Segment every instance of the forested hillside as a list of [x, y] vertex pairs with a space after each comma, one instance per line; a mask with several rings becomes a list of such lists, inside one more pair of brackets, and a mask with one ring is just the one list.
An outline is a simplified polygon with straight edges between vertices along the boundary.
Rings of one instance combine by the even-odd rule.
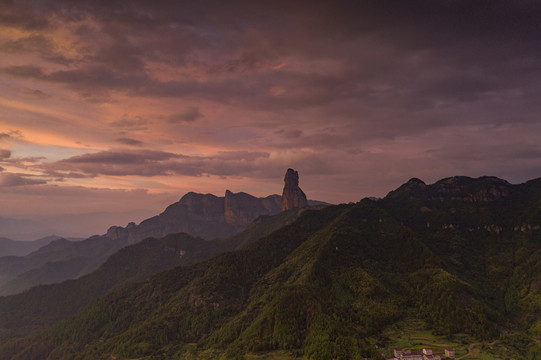
[[536, 180], [520, 185], [512, 185], [500, 179], [453, 177], [428, 185], [414, 178], [381, 200], [365, 199], [356, 204], [333, 206], [320, 210], [307, 210], [295, 221], [238, 251], [230, 252], [191, 266], [181, 266], [155, 275], [147, 281], [118, 289], [93, 302], [76, 317], [39, 334], [6, 342], [0, 348], [0, 358], [11, 359], [172, 359], [197, 358], [211, 351], [215, 357], [241, 358], [250, 353], [285, 350], [293, 357], [317, 359], [381, 358], [376, 345], [385, 345], [384, 330], [407, 317], [422, 320], [434, 334], [450, 335], [464, 333], [480, 341], [498, 339], [503, 335], [517, 334], [521, 345], [513, 348], [517, 358], [536, 359], [539, 353], [538, 339], [541, 335], [541, 235], [540, 228], [541, 180]]
[[37, 286], [20, 294], [0, 298], [0, 341], [13, 337], [28, 335], [31, 332], [53, 325], [74, 315], [92, 301], [113, 288], [144, 280], [153, 274], [180, 265], [191, 265], [207, 259], [222, 252], [244, 247], [250, 243], [293, 221], [304, 210], [294, 209], [270, 216], [262, 216], [240, 233], [221, 240], [209, 241], [183, 233], [171, 234], [159, 239], [149, 238], [120, 250], [114, 254], [97, 270], [78, 279], [70, 280], [57, 284]]

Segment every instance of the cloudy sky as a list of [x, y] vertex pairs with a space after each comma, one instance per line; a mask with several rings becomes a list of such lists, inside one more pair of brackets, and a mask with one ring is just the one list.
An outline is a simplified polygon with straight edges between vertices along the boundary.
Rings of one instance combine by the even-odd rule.
[[146, 215], [155, 214], [188, 191], [222, 194], [228, 189], [262, 196], [280, 192], [287, 167], [298, 169], [303, 190], [312, 198], [334, 203], [356, 201], [366, 196], [381, 196], [414, 176], [430, 182], [452, 175], [496, 175], [516, 184], [541, 175], [541, 2], [533, 0], [319, 1], [140, 1], [4, 0], [0, 2], [0, 216], [29, 217], [101, 212]]

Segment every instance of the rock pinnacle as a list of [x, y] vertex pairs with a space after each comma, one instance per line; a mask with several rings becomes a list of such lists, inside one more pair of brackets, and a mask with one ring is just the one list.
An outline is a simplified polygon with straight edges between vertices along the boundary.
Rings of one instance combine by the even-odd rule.
[[285, 175], [284, 181], [285, 183], [282, 196], [282, 211], [291, 209], [296, 208], [300, 208], [305, 207], [308, 205], [306, 196], [299, 186], [299, 177], [298, 172], [292, 169], [288, 169]]

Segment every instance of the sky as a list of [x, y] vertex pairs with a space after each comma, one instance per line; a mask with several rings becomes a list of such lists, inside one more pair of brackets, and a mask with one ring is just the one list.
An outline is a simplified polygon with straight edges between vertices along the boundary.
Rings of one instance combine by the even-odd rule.
[[90, 214], [101, 214], [102, 221], [121, 226], [128, 218], [137, 221], [157, 213], [189, 191], [223, 195], [226, 189], [261, 196], [282, 193], [284, 171], [292, 167], [300, 173], [300, 185], [309, 198], [334, 203], [357, 201], [367, 196], [382, 196], [414, 176], [430, 183], [449, 176], [497, 176], [517, 184], [541, 175], [541, 2], [528, 0], [294, 1], [146, 1], [0, 0], [0, 216], [16, 218], [59, 219], [85, 214], [85, 224], [94, 226]]

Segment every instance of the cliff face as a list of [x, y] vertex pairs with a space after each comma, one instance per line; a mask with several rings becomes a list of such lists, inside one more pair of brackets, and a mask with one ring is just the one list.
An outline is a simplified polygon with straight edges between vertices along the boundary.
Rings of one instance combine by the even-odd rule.
[[[143, 233], [143, 238], [151, 236], [156, 237], [161, 237], [171, 233], [185, 232], [194, 236], [202, 237], [207, 239], [220, 237], [225, 233], [229, 234], [234, 231], [233, 227], [226, 223], [224, 216], [224, 198], [215, 196], [211, 194], [201, 194], [190, 192], [183, 196], [180, 201], [169, 206], [163, 213], [159, 215], [144, 221], [139, 226], [139, 231]], [[142, 238], [133, 240], [138, 241]]]
[[[158, 239], [170, 234], [185, 233], [208, 240], [227, 237], [243, 230], [260, 216], [277, 214], [281, 212], [282, 201], [280, 195], [273, 195], [262, 198], [258, 198], [245, 193], [234, 193], [226, 190], [225, 197], [220, 197], [209, 194], [187, 193], [177, 202], [169, 206], [159, 215], [146, 219], [138, 225], [132, 222], [125, 227], [117, 226], [110, 227], [105, 235], [97, 235], [79, 242], [71, 243], [64, 241], [25, 257], [5, 257], [0, 259], [0, 295], [5, 295], [37, 285], [60, 281], [82, 276], [96, 269], [111, 255], [122, 248], [150, 237]], [[293, 200], [292, 207], [303, 207], [306, 202], [304, 194], [298, 187], [298, 174], [296, 180], [288, 181], [289, 184], [297, 184], [297, 190], [293, 189], [293, 194], [301, 194], [305, 201]], [[311, 202], [310, 205], [328, 205], [320, 202]], [[284, 214], [284, 218], [294, 218], [294, 214]], [[14, 286], [3, 287], [8, 281]], [[57, 277], [60, 272], [63, 278]]]
[[282, 196], [282, 211], [297, 208], [302, 208], [308, 206], [308, 202], [306, 196], [299, 186], [299, 179], [298, 172], [292, 169], [288, 169], [285, 175], [284, 181], [285, 183]]
[[130, 224], [126, 228], [118, 227], [111, 227], [106, 235], [113, 239], [127, 239], [129, 243], [134, 243], [148, 237], [162, 237], [171, 233], [183, 232], [206, 239], [212, 239], [227, 236], [241, 230], [261, 215], [271, 215], [280, 212], [280, 196], [272, 195], [265, 198], [258, 198], [245, 193], [233, 193], [227, 190], [224, 197], [218, 197], [211, 194], [201, 194], [190, 192], [183, 196], [180, 201], [171, 205], [161, 214], [143, 221], [140, 225]]
[[259, 216], [264, 215], [272, 215], [280, 212], [281, 204], [280, 196], [276, 195], [272, 195], [265, 198], [257, 198], [251, 195], [242, 192], [238, 193], [232, 193], [231, 191], [227, 190], [225, 194], [224, 209], [224, 213], [225, 221], [230, 224], [237, 227], [243, 227], [248, 225]]
[[183, 232], [206, 239], [222, 238], [242, 230], [258, 217], [264, 215], [273, 215], [278, 213], [282, 210], [286, 210], [305, 207], [309, 205], [306, 196], [299, 186], [299, 179], [298, 172], [288, 168], [284, 179], [285, 183], [282, 198], [278, 195], [273, 195], [262, 198], [258, 198], [244, 192], [234, 193], [227, 190], [224, 197], [220, 197], [210, 194], [200, 194], [192, 192], [186, 194], [178, 202], [171, 205], [161, 214], [145, 220], [138, 225], [131, 223], [126, 228], [115, 226], [110, 228], [106, 236], [114, 240], [120, 240], [132, 244], [148, 237], [158, 238], [173, 233]]

